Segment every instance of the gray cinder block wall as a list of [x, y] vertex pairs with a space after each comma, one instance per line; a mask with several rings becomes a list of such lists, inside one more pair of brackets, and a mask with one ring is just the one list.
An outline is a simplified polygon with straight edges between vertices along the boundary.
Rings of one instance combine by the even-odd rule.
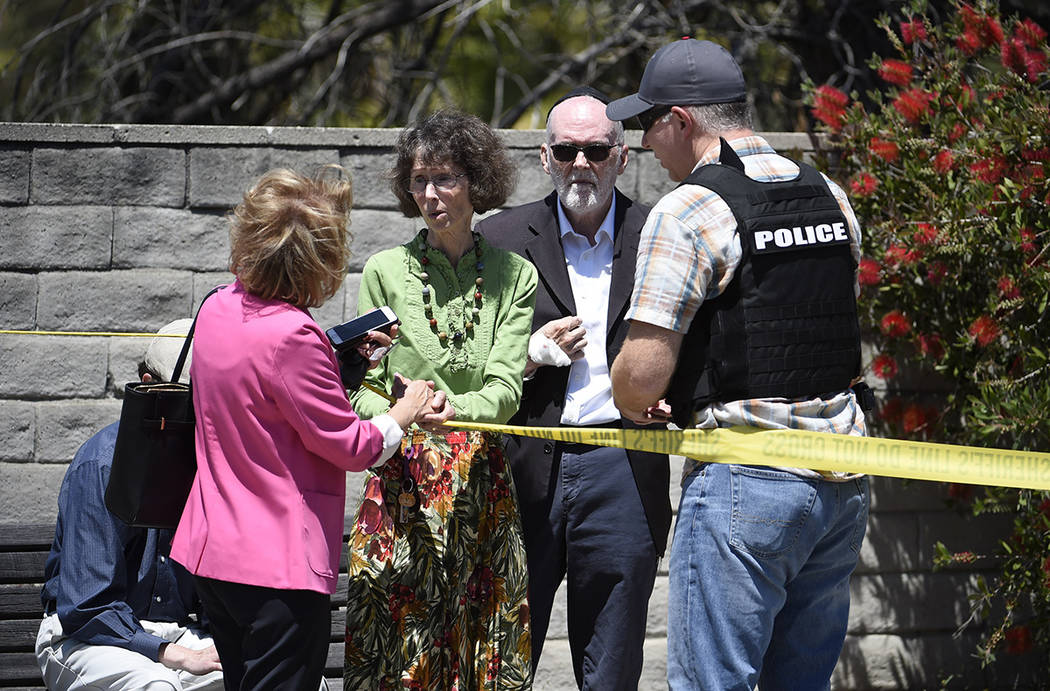
[[[353, 177], [355, 201], [352, 222], [354, 259], [343, 289], [314, 315], [326, 327], [354, 316], [360, 268], [370, 254], [410, 238], [420, 223], [400, 216], [381, 173], [391, 165], [395, 130], [140, 126], [95, 126], [0, 123], [0, 330], [151, 332], [172, 319], [190, 316], [208, 288], [232, 278], [226, 271], [228, 246], [225, 216], [251, 182], [268, 169], [285, 166], [307, 171], [331, 162], [343, 165]], [[852, 584], [853, 606], [845, 649], [834, 678], [834, 689], [886, 689], [931, 687], [952, 673], [968, 686], [996, 686], [971, 659], [973, 635], [951, 636], [969, 612], [964, 588], [991, 566], [978, 561], [973, 570], [932, 571], [932, 544], [941, 539], [952, 549], [989, 552], [1006, 528], [1006, 519], [970, 521], [944, 509], [945, 486], [876, 478], [869, 530]], [[67, 464], [79, 445], [98, 429], [118, 417], [123, 384], [136, 378], [135, 367], [149, 340], [122, 336], [0, 335], [0, 523], [49, 522], [55, 519], [57, 491]], [[547, 195], [551, 187], [537, 160], [542, 131], [502, 131], [521, 174], [510, 205]], [[663, 570], [651, 601], [642, 689], [665, 689], [666, 574]], [[655, 158], [640, 149], [638, 132], [628, 133], [633, 156], [619, 188], [643, 202], [653, 203], [671, 184]], [[561, 599], [536, 679], [538, 689], [574, 688]], [[798, 134], [770, 134], [771, 143], [781, 150], [810, 151], [809, 138]], [[356, 507], [360, 478], [348, 476], [348, 516]], [[677, 471], [668, 490], [677, 504]]]

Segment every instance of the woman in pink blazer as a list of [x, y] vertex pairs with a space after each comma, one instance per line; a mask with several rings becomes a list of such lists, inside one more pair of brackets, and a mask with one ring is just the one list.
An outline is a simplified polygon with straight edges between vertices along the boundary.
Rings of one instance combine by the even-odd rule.
[[[360, 471], [388, 459], [399, 446], [404, 429], [432, 409], [432, 388], [425, 381], [408, 381], [404, 394], [387, 414], [362, 422], [351, 409], [331, 345], [308, 311], [333, 295], [342, 283], [349, 257], [347, 219], [351, 203], [350, 182], [329, 177], [306, 178], [286, 169], [267, 173], [245, 196], [233, 213], [231, 232], [231, 269], [238, 279], [206, 300], [198, 315], [191, 372], [196, 419], [197, 475], [174, 539], [171, 556], [193, 573], [212, 629], [228, 689], [316, 689], [321, 681], [330, 633], [330, 594], [335, 590], [343, 527], [346, 471]], [[372, 334], [372, 344], [387, 342], [384, 334]]]

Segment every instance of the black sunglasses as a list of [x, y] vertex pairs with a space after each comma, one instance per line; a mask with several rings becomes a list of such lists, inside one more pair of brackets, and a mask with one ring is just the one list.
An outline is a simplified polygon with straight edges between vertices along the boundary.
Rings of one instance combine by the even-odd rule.
[[560, 162], [570, 162], [575, 161], [579, 152], [583, 152], [586, 159], [592, 162], [601, 162], [608, 158], [612, 148], [619, 146], [618, 144], [611, 145], [597, 144], [591, 144], [583, 147], [567, 144], [555, 144], [550, 146], [553, 157]]
[[641, 126], [643, 133], [648, 131], [654, 125], [656, 121], [663, 117], [671, 111], [672, 106], [668, 105], [659, 105], [651, 108], [636, 116]]

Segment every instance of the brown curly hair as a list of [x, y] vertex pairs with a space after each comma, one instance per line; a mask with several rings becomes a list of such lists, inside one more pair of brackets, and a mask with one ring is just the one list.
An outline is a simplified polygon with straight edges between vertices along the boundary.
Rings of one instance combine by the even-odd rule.
[[397, 161], [388, 174], [391, 189], [399, 200], [400, 210], [409, 218], [420, 216], [420, 210], [405, 184], [417, 159], [427, 165], [453, 164], [463, 169], [469, 180], [469, 197], [475, 212], [482, 213], [501, 206], [513, 190], [516, 180], [516, 170], [509, 158], [502, 142], [492, 129], [476, 116], [459, 111], [447, 109], [431, 114], [402, 131], [395, 147]]
[[267, 299], [279, 299], [301, 307], [318, 307], [339, 289], [346, 274], [350, 254], [349, 245], [348, 216], [352, 203], [352, 186], [346, 171], [339, 166], [331, 165], [321, 169], [311, 178], [287, 169], [272, 170], [263, 175], [232, 212], [230, 234], [230, 268], [248, 292]]

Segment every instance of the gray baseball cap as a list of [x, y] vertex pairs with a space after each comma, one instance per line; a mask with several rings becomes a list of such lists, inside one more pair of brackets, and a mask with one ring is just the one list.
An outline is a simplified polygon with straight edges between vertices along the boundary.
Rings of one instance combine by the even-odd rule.
[[701, 105], [742, 101], [746, 96], [746, 86], [740, 67], [728, 51], [711, 41], [682, 38], [657, 50], [647, 64], [637, 93], [611, 102], [606, 109], [607, 118], [616, 121], [621, 121], [638, 115], [657, 105]]

